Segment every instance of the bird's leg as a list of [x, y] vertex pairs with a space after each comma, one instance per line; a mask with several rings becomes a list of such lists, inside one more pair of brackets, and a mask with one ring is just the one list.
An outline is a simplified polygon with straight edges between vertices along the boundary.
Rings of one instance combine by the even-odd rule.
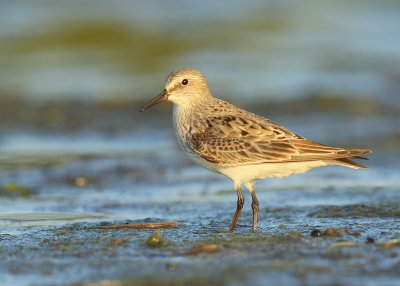
[[251, 193], [252, 197], [252, 202], [253, 218], [253, 222], [252, 231], [257, 233], [258, 221], [259, 203], [257, 198], [255, 192], [253, 192]]
[[237, 201], [237, 206], [231, 225], [229, 231], [232, 232], [235, 230], [237, 221], [239, 217], [244, 204], [244, 197], [241, 190], [240, 185], [235, 184], [235, 186], [237, 193], [238, 198]]
[[247, 183], [246, 186], [249, 190], [251, 192], [252, 200], [252, 205], [251, 203], [253, 214], [253, 222], [252, 231], [257, 233], [258, 221], [259, 203], [254, 190], [254, 183]]

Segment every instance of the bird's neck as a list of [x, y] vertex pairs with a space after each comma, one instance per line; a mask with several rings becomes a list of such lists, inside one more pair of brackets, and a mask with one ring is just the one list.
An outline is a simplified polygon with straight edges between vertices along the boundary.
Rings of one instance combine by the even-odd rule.
[[180, 105], [174, 105], [173, 110], [173, 125], [175, 134], [177, 138], [178, 143], [182, 149], [183, 149], [187, 152], [190, 152], [189, 148], [187, 143], [191, 135], [192, 128], [192, 124], [193, 116], [194, 112], [192, 108], [188, 108], [184, 106]]
[[194, 110], [193, 106], [183, 105], [178, 105], [174, 104], [173, 111], [173, 116], [174, 126], [177, 130], [183, 126], [187, 126], [191, 124], [191, 121]]
[[194, 114], [198, 112], [200, 110], [202, 110], [202, 106], [204, 106], [209, 98], [199, 98], [195, 100], [197, 101], [190, 101], [186, 102], [174, 103], [173, 112], [175, 121], [190, 121], [190, 120]]

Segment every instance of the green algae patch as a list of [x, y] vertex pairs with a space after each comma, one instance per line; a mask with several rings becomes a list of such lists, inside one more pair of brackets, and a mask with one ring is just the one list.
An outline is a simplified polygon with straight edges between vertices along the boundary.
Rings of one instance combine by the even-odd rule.
[[34, 191], [31, 187], [21, 185], [11, 182], [4, 186], [0, 186], [0, 196], [11, 197], [22, 197], [27, 198], [34, 194]]
[[400, 217], [400, 210], [398, 204], [375, 205], [355, 204], [350, 205], [338, 206], [321, 206], [316, 210], [308, 213], [308, 216], [312, 217], [323, 218], [349, 218], [356, 219], [368, 217]]
[[145, 243], [145, 246], [151, 248], [157, 248], [164, 247], [170, 245], [170, 243], [162, 237], [160, 231], [157, 231], [148, 237]]

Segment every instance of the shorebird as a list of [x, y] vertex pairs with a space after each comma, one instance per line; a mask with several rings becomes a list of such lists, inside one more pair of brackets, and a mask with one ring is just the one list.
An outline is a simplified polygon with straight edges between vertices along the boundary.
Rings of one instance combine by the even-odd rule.
[[294, 174], [302, 173], [314, 168], [333, 165], [337, 165], [357, 169], [366, 169], [366, 167], [350, 160], [350, 158], [365, 159], [359, 155], [370, 154], [372, 150], [341, 148], [326, 146], [307, 139], [266, 118], [241, 109], [229, 103], [212, 96], [206, 78], [199, 71], [192, 69], [180, 69], [171, 73], [168, 77], [163, 91], [142, 108], [142, 112], [159, 103], [166, 101], [174, 102], [173, 115], [174, 130], [180, 147], [187, 152], [196, 163], [214, 172], [222, 174], [229, 178], [233, 181], [237, 194], [237, 206], [229, 230], [233, 232], [244, 204], [244, 199], [241, 188], [243, 184], [251, 192], [253, 217], [252, 226], [252, 231], [257, 233], [259, 203], [254, 188], [255, 181], [266, 178], [279, 177], [284, 177]]

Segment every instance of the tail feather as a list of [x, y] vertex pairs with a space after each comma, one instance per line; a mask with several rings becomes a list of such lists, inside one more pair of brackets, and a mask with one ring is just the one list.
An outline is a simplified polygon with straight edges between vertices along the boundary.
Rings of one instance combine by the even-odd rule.
[[334, 160], [339, 164], [337, 165], [339, 165], [348, 167], [356, 169], [368, 169], [367, 167], [357, 163], [349, 159], [358, 159], [367, 160], [369, 159], [361, 156], [359, 155], [363, 155], [372, 153], [372, 150], [366, 149], [346, 149], [354, 156], [342, 158]]
[[356, 159], [369, 160], [369, 158], [364, 157], [360, 156], [356, 156], [352, 158]]
[[[356, 169], [368, 169], [368, 167], [364, 166], [353, 161], [349, 159], [345, 158], [340, 158], [342, 159], [336, 159], [335, 161], [339, 163], [338, 165], [344, 166]], [[353, 157], [356, 158], [358, 157]]]
[[366, 149], [352, 149], [344, 148], [344, 150], [348, 151], [352, 158], [362, 159], [366, 159], [366, 158], [359, 156], [362, 155], [368, 154], [372, 153], [372, 150]]

